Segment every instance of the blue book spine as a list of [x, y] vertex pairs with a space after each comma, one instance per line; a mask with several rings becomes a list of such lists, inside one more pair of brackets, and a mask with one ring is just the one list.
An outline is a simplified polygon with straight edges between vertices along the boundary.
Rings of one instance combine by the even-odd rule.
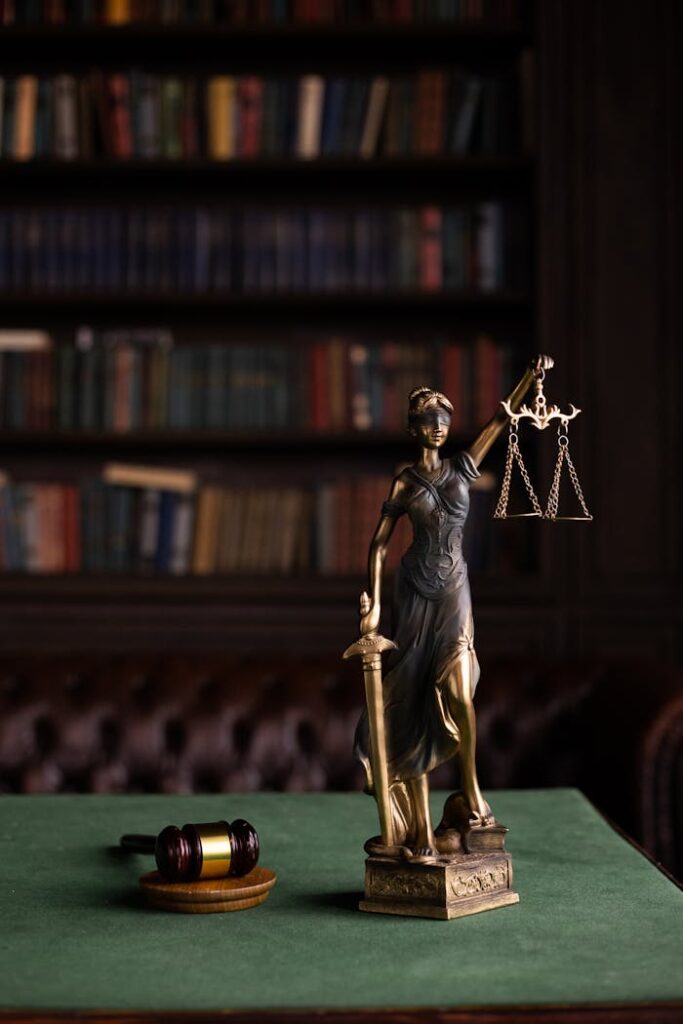
[[13, 79], [8, 78], [5, 80], [4, 93], [4, 115], [2, 145], [2, 154], [4, 158], [9, 159], [13, 157], [15, 102], [16, 85]]
[[321, 153], [325, 156], [334, 156], [339, 154], [340, 150], [343, 111], [346, 100], [346, 83], [343, 79], [335, 78], [328, 81], [325, 92], [325, 97], [323, 111], [321, 135]]
[[155, 570], [164, 573], [169, 571], [170, 565], [172, 545], [174, 512], [178, 495], [172, 492], [162, 491], [160, 498], [159, 523], [155, 564]]
[[20, 571], [24, 566], [22, 555], [21, 533], [20, 526], [20, 505], [18, 501], [17, 489], [16, 485], [10, 483], [3, 490], [3, 532], [6, 562], [6, 569], [10, 571]]
[[39, 79], [35, 123], [35, 156], [39, 158], [52, 156], [52, 112], [51, 99], [52, 83], [45, 77]]
[[109, 486], [107, 495], [108, 517], [110, 528], [108, 532], [109, 543], [108, 548], [107, 568], [119, 572], [127, 570], [126, 558], [128, 544], [129, 518], [131, 506], [131, 488], [116, 486]]

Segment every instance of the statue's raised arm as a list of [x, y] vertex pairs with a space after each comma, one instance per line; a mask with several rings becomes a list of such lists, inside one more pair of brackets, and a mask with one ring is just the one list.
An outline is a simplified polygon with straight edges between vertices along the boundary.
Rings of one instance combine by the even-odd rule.
[[[479, 466], [488, 452], [511, 420], [502, 403], [488, 424], [483, 428], [467, 450], [475, 466]], [[534, 381], [540, 374], [554, 365], [554, 359], [548, 355], [540, 354], [533, 358], [521, 379], [505, 401], [513, 412], [519, 409], [527, 392]]]

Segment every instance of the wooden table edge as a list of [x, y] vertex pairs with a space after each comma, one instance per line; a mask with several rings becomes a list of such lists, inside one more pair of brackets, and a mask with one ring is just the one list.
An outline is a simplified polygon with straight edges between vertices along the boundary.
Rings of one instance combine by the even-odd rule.
[[623, 1024], [683, 1024], [683, 1000], [633, 1003], [528, 1004], [450, 1008], [424, 1006], [416, 1007], [334, 1009], [315, 1008], [208, 1011], [116, 1011], [96, 1010], [88, 1011], [0, 1010], [1, 1024], [123, 1024], [281, 1024], [416, 1024]]

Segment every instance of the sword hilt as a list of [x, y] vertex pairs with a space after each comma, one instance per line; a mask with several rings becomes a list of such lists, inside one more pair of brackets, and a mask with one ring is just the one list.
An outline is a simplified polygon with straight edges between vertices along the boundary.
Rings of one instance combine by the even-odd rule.
[[387, 650], [397, 649], [397, 645], [393, 641], [386, 638], [375, 632], [371, 632], [362, 636], [347, 648], [343, 654], [343, 659], [348, 659], [354, 656], [362, 656], [364, 659], [381, 653]]

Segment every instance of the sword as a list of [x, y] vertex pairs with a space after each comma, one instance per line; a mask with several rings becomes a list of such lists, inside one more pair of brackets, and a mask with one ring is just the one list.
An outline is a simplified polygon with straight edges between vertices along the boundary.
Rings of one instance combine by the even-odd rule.
[[[372, 631], [362, 636], [344, 651], [343, 660], [360, 655], [362, 662], [370, 737], [370, 758], [372, 769], [375, 793], [379, 814], [382, 841], [385, 846], [395, 846], [395, 840], [389, 793], [388, 769], [382, 681], [382, 668], [381, 655], [383, 651], [398, 648], [395, 643]], [[361, 599], [361, 614], [367, 599], [367, 594], [362, 594]]]

